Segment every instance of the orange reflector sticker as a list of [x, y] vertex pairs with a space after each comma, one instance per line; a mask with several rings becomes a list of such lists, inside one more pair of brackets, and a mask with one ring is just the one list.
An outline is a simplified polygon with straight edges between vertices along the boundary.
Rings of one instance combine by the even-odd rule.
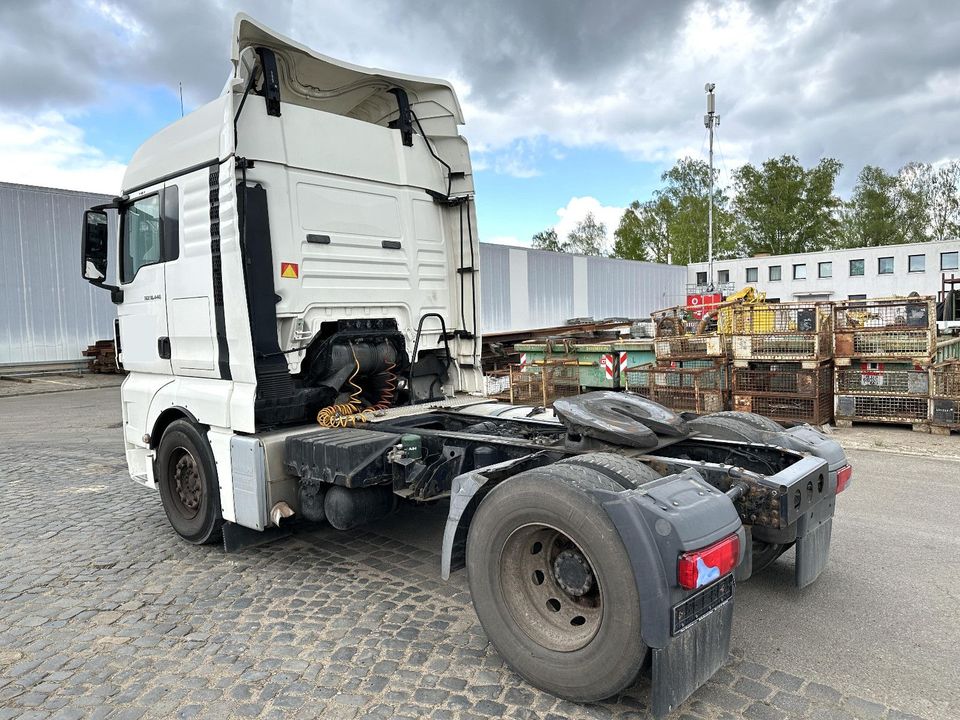
[[296, 279], [299, 277], [298, 264], [286, 262], [281, 262], [281, 278]]

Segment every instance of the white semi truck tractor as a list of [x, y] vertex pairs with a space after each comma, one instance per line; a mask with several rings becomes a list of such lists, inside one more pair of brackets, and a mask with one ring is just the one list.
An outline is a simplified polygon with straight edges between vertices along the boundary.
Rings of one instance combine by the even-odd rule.
[[238, 14], [232, 41], [233, 71], [221, 95], [145, 141], [128, 165], [119, 197], [84, 213], [81, 275], [110, 292], [117, 307], [117, 358], [128, 373], [121, 388], [123, 435], [130, 476], [159, 493], [171, 527], [190, 544], [220, 541], [231, 551], [275, 534], [298, 517], [344, 530], [376, 523], [403, 504], [447, 502], [450, 508], [441, 550], [443, 577], [465, 566], [478, 619], [500, 655], [530, 683], [574, 702], [615, 696], [649, 671], [654, 713], [664, 716], [719, 669], [728, 655], [736, 584], [795, 546], [797, 586], [813, 583], [827, 562], [836, 495], [851, 477], [840, 446], [808, 427], [787, 429], [756, 415], [726, 412], [692, 419], [627, 393], [597, 392], [557, 401], [552, 411], [493, 403], [484, 397], [479, 351], [479, 253], [473, 178], [460, 105], [449, 82], [361, 67], [323, 56]]

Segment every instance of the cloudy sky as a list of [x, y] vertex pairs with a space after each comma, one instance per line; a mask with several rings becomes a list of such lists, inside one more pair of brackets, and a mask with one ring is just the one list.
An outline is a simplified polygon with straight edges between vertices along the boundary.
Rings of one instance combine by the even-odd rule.
[[810, 165], [826, 154], [842, 160], [841, 191], [848, 191], [859, 168], [868, 163], [894, 170], [909, 160], [933, 162], [960, 156], [960, 6], [954, 1], [839, 0], [726, 2], [662, 1], [485, 0], [481, 2], [362, 0], [173, 0], [130, 2], [99, 0], [1, 0], [0, 43], [6, 52], [0, 87], [0, 180], [106, 192], [117, 192], [124, 164], [141, 141], [180, 115], [179, 82], [187, 111], [215, 97], [229, 72], [228, 53], [233, 14], [239, 9], [321, 52], [356, 63], [451, 79], [462, 98], [477, 176], [480, 232], [487, 241], [528, 242], [532, 233], [555, 224], [562, 235], [591, 209], [612, 231], [626, 203], [648, 197], [664, 168], [681, 155], [705, 156], [703, 83], [716, 82], [720, 117], [717, 163], [723, 173], [742, 163], [791, 152]]

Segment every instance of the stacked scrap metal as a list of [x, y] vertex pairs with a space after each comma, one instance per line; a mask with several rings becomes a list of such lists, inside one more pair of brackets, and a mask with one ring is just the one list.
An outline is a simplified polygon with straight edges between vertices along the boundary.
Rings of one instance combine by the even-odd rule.
[[838, 426], [847, 426], [860, 421], [887, 423], [910, 424], [917, 430], [927, 430], [930, 401], [930, 369], [936, 354], [936, 314], [934, 297], [913, 297], [841, 302], [834, 305], [834, 351], [837, 368], [835, 380], [835, 412]]
[[781, 422], [821, 424], [829, 423], [833, 416], [832, 312], [830, 303], [797, 302], [747, 305], [733, 307], [731, 332], [733, 361], [732, 376], [733, 408], [740, 411], [757, 413]]
[[941, 363], [934, 364], [931, 369], [931, 388], [930, 413], [931, 431], [938, 434], [950, 434], [950, 432], [960, 432], [960, 360], [949, 360]]

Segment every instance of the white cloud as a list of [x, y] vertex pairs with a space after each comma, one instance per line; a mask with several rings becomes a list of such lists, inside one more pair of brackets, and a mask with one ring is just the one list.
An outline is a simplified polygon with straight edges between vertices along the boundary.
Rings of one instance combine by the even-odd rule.
[[31, 118], [20, 114], [0, 111], [0, 155], [3, 159], [0, 169], [1, 181], [111, 194], [119, 193], [125, 164], [106, 158], [103, 153], [85, 142], [82, 130], [69, 122], [59, 113], [47, 111]]
[[558, 222], [553, 226], [559, 238], [565, 238], [588, 213], [592, 212], [595, 218], [606, 226], [607, 233], [607, 243], [605, 250], [609, 252], [613, 248], [614, 240], [614, 234], [625, 208], [612, 206], [604, 206], [596, 198], [589, 196], [571, 198], [566, 206], [557, 210]]

